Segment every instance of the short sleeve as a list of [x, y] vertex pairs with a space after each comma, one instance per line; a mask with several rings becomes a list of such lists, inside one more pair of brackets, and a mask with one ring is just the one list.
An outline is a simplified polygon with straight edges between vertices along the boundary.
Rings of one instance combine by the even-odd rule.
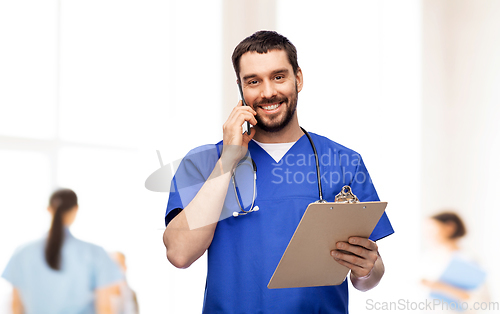
[[99, 288], [114, 284], [124, 279], [123, 273], [121, 271], [117, 263], [113, 261], [109, 255], [104, 249], [100, 247], [96, 247], [94, 251], [95, 258], [94, 271], [94, 288]]
[[19, 288], [22, 284], [22, 274], [20, 256], [21, 253], [19, 249], [17, 249], [10, 259], [7, 265], [2, 274], [2, 277], [8, 281], [15, 287]]
[[172, 181], [165, 217], [165, 226], [191, 202], [201, 188], [212, 172], [219, 158], [219, 147], [216, 145], [205, 145], [190, 151], [183, 159], [180, 164]]
[[[353, 191], [361, 202], [380, 201], [370, 176], [362, 159], [359, 155], [359, 161], [357, 169], [352, 181], [351, 184], [352, 191]], [[369, 237], [372, 241], [376, 241], [394, 233], [392, 226], [385, 211], [384, 212], [376, 226]]]

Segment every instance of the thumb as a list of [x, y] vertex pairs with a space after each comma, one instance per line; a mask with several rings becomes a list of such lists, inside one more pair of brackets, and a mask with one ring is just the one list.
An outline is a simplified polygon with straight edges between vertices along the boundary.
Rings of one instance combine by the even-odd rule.
[[250, 133], [248, 136], [247, 132], [244, 132], [242, 140], [243, 144], [243, 145], [247, 145], [254, 136], [256, 132], [255, 128], [250, 128]]

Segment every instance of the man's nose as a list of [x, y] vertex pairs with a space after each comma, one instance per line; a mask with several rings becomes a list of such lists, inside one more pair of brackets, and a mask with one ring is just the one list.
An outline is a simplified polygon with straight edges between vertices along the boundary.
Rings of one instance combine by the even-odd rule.
[[262, 87], [261, 92], [261, 98], [271, 98], [277, 95], [277, 92], [274, 85], [271, 81], [265, 80], [261, 86]]

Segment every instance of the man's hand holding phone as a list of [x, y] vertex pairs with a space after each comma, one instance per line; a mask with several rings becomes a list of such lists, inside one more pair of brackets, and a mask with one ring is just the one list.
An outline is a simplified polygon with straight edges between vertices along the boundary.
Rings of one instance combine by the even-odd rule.
[[255, 134], [255, 129], [250, 128], [250, 133], [242, 132], [242, 125], [246, 122], [252, 125], [256, 125], [257, 121], [255, 118], [256, 112], [251, 107], [242, 105], [244, 101], [240, 100], [237, 106], [233, 108], [231, 113], [223, 126], [223, 151], [220, 159], [223, 161], [223, 165], [228, 166], [233, 169], [236, 165], [245, 155], [247, 151], [249, 142]]

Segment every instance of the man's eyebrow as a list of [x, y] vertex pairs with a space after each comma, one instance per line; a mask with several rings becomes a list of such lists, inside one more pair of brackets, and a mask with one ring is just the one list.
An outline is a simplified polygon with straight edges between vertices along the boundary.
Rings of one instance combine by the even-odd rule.
[[[285, 68], [281, 69], [278, 69], [271, 72], [271, 75], [275, 75], [280, 73], [287, 74], [289, 73], [289, 70]], [[257, 74], [250, 74], [245, 76], [241, 79], [244, 81], [248, 81], [246, 80], [257, 77]]]
[[248, 79], [257, 77], [257, 75], [255, 74], [250, 74], [245, 76], [241, 79], [244, 81], [247, 81]]
[[285, 68], [281, 69], [279, 69], [272, 72], [271, 74], [274, 75], [279, 73], [288, 74], [289, 72], [289, 70]]

